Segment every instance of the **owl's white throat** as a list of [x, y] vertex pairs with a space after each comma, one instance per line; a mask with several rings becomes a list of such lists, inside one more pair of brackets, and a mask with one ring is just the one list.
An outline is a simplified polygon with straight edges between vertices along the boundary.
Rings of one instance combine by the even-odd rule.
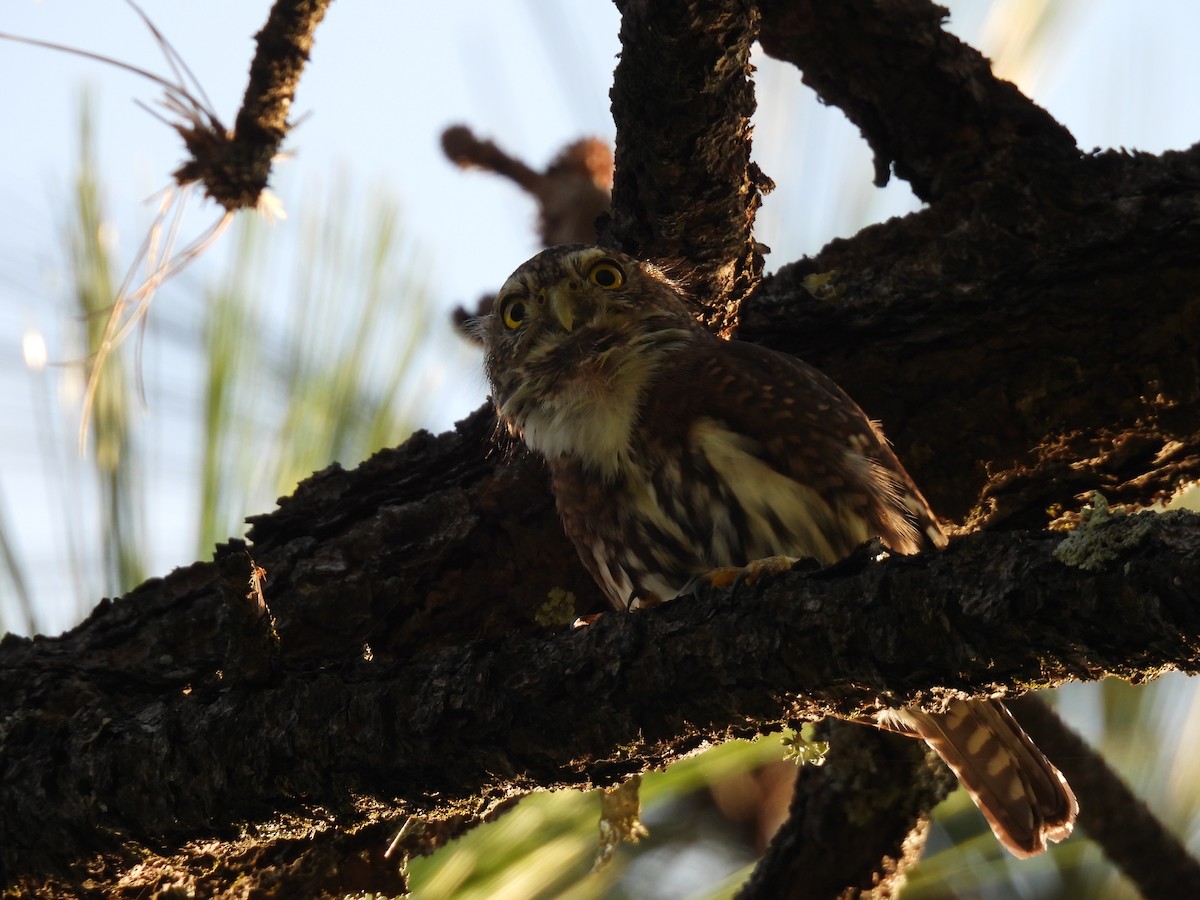
[[577, 459], [590, 471], [605, 477], [615, 476], [629, 456], [630, 444], [644, 391], [657, 366], [658, 354], [626, 348], [617, 349], [546, 388], [537, 391], [538, 401], [529, 405], [523, 422], [518, 422], [525, 444], [548, 459], [565, 456]]

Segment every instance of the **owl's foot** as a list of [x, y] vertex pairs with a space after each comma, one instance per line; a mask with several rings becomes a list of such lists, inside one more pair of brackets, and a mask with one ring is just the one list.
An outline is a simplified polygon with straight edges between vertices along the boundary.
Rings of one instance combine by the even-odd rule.
[[753, 561], [742, 567], [733, 566], [716, 568], [705, 574], [694, 578], [684, 589], [683, 594], [694, 593], [700, 587], [728, 588], [740, 584], [752, 585], [765, 576], [774, 576], [790, 571], [799, 559], [786, 556], [772, 556]]
[[589, 626], [600, 620], [604, 615], [604, 613], [596, 613], [588, 615], [582, 616], [575, 618], [570, 626], [572, 631], [580, 630]]

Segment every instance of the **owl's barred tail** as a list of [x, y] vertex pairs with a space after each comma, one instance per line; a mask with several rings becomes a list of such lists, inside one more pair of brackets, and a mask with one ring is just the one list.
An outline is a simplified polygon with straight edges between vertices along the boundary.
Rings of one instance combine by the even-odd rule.
[[1057, 768], [1038, 749], [1003, 705], [997, 701], [961, 700], [952, 704], [944, 714], [930, 714], [917, 710], [900, 710], [897, 717], [921, 738], [947, 763], [983, 814], [999, 841], [1017, 857], [1024, 858], [1044, 852], [1047, 841], [1058, 842], [1070, 836], [1078, 810], [1077, 798]]

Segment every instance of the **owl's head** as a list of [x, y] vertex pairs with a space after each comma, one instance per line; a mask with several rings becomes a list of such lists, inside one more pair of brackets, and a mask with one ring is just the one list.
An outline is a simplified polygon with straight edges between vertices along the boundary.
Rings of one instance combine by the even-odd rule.
[[531, 446], [549, 452], [530, 431], [549, 416], [555, 429], [566, 428], [572, 419], [604, 419], [605, 412], [622, 404], [633, 414], [641, 390], [665, 352], [707, 333], [692, 317], [676, 286], [655, 267], [606, 248], [570, 245], [546, 249], [519, 267], [500, 288], [491, 314], [480, 318], [474, 328], [485, 347], [485, 369], [500, 416], [514, 433], [522, 435]]

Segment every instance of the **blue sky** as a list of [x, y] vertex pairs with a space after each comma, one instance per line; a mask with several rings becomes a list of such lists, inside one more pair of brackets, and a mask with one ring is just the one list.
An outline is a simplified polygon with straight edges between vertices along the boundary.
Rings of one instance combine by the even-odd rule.
[[[546, 163], [562, 145], [586, 133], [612, 139], [607, 93], [616, 56], [618, 13], [607, 0], [444, 0], [434, 4], [345, 2], [330, 5], [293, 111], [308, 117], [285, 145], [295, 154], [280, 166], [272, 184], [286, 209], [297, 210], [308, 196], [347, 178], [361, 192], [394, 195], [429, 267], [436, 303], [444, 309], [476, 300], [536, 249], [533, 204], [508, 184], [476, 172], [461, 173], [442, 158], [437, 139], [445, 126], [463, 122], [536, 166]], [[54, 599], [70, 592], [58, 568], [62, 506], [46, 499], [70, 487], [55, 484], [36, 410], [53, 392], [25, 370], [20, 335], [31, 327], [47, 333], [54, 359], [62, 314], [62, 224], [75, 160], [79, 95], [85, 85], [95, 101], [98, 152], [118, 255], [129, 261], [152, 215], [145, 200], [164, 186], [184, 155], [178, 137], [132, 102], [153, 102], [161, 92], [149, 82], [96, 62], [11, 43], [0, 44], [0, 122], [5, 123], [0, 158], [0, 406], [11, 425], [0, 439], [0, 506], [33, 572], [35, 594], [48, 599], [47, 631], [69, 626], [79, 611]], [[1200, 56], [1194, 49], [1200, 6], [1186, 0], [1057, 2], [1041, 30], [1025, 31], [1013, 24], [1038, 2], [965, 0], [951, 4], [954, 31], [1000, 60], [1006, 73], [1074, 132], [1082, 147], [1183, 148], [1200, 139]], [[818, 250], [826, 240], [915, 206], [905, 184], [873, 189], [870, 155], [839, 111], [817, 105], [794, 70], [760, 59], [755, 158], [779, 186], [761, 211], [759, 237], [774, 249], [769, 266]], [[144, 9], [185, 59], [228, 124], [240, 103], [254, 42], [271, 3], [242, 0], [145, 0]], [[95, 51], [167, 75], [160, 51], [135, 14], [121, 0], [3, 0], [0, 30]], [[171, 521], [194, 513], [195, 499], [187, 495], [167, 411], [152, 404], [141, 425], [158, 454], [162, 526], [154, 548], [156, 574], [192, 560], [195, 550]], [[430, 340], [443, 350], [430, 359], [432, 401], [424, 425], [439, 431], [482, 402], [485, 393], [474, 355], [451, 336], [444, 316]], [[219, 267], [224, 247], [186, 274], [185, 289]], [[295, 219], [274, 226], [285, 248]], [[169, 365], [151, 374], [169, 380]], [[196, 228], [215, 214], [198, 214]]]

